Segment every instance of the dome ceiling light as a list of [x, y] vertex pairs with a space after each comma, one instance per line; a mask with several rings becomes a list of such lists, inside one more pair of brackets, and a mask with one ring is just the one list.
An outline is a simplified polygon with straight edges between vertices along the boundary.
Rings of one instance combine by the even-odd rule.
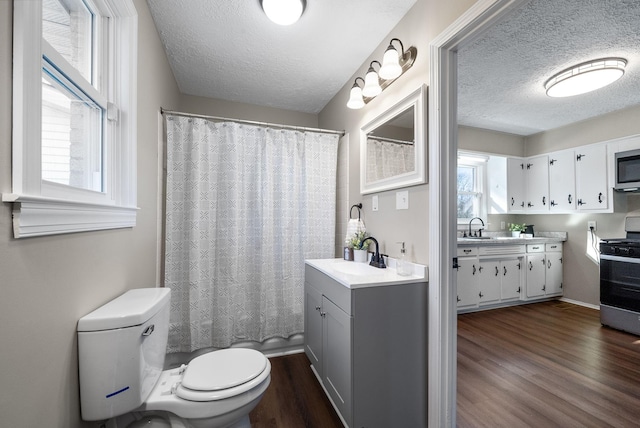
[[585, 93], [601, 88], [610, 84], [622, 77], [627, 61], [622, 58], [603, 58], [579, 64], [558, 73], [545, 82], [544, 86], [546, 90], [547, 95], [551, 97], [568, 97]]
[[306, 5], [306, 0], [261, 0], [262, 7], [268, 18], [276, 24], [285, 26], [290, 25], [298, 21], [305, 9]]

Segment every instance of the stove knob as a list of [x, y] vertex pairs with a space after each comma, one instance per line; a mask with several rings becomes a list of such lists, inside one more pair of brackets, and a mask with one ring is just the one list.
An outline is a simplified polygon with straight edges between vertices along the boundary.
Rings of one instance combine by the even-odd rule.
[[634, 256], [634, 250], [633, 248], [629, 248], [628, 251], [628, 255], [632, 256], [633, 254]]
[[620, 252], [621, 252], [619, 247], [615, 247], [613, 248], [614, 250], [614, 254], [620, 254]]

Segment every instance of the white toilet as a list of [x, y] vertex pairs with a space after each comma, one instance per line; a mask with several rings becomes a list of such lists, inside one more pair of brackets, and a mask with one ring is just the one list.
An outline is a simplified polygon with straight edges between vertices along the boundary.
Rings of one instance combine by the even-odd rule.
[[[82, 418], [87, 421], [112, 419], [135, 421], [129, 426], [144, 426], [202, 428], [250, 427], [248, 414], [258, 403], [269, 385], [271, 365], [266, 357], [258, 351], [241, 348], [234, 348], [210, 352], [197, 357], [179, 368], [163, 371], [169, 326], [170, 289], [164, 288], [133, 289], [80, 319], [78, 325], [79, 370]], [[110, 426], [123, 426], [112, 422]]]

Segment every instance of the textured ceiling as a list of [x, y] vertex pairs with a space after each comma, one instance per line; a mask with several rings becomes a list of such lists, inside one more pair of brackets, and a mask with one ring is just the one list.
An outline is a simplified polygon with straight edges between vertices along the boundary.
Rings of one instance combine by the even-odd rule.
[[270, 22], [263, 12], [259, 0], [147, 0], [174, 74], [182, 93], [317, 114], [355, 73], [365, 74], [366, 70], [359, 68], [413, 5], [416, 0], [307, 0], [307, 8], [298, 22], [290, 26], [280, 26]]
[[[640, 104], [640, 0], [531, 0], [510, 13], [505, 19], [459, 51], [459, 76], [458, 123], [464, 125], [524, 135], [537, 133]], [[547, 96], [543, 84], [554, 74], [576, 64], [601, 57], [622, 57], [628, 60], [625, 75], [612, 85], [590, 93], [566, 98], [551, 98]]]

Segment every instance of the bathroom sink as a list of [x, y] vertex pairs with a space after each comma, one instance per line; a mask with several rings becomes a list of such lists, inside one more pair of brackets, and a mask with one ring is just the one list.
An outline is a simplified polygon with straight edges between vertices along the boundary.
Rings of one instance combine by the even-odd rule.
[[368, 276], [377, 275], [382, 275], [385, 273], [385, 269], [376, 268], [371, 266], [367, 263], [346, 262], [344, 263], [336, 263], [333, 267], [334, 270], [341, 273], [351, 275], [364, 275]]

